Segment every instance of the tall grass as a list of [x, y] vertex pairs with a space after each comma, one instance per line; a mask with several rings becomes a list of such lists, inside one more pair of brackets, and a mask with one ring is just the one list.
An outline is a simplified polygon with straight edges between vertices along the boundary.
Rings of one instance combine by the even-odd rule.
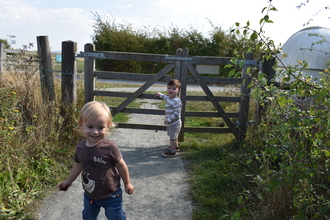
[[[53, 72], [58, 75], [54, 78], [56, 101], [46, 103], [42, 101], [38, 63], [24, 62], [30, 58], [25, 49], [22, 49], [19, 54], [14, 57], [7, 64], [7, 71], [3, 72], [0, 91], [1, 106], [0, 111], [0, 141], [1, 145], [0, 157], [1, 161], [0, 168], [0, 219], [36, 219], [36, 209], [44, 196], [57, 187], [58, 182], [67, 176], [72, 165], [72, 161], [75, 145], [83, 138], [77, 126], [76, 120], [79, 112], [84, 103], [84, 96], [83, 81], [77, 81], [77, 102], [73, 105], [63, 105], [61, 99], [61, 91], [60, 74], [57, 70]], [[101, 97], [97, 100], [106, 102], [110, 106], [115, 106], [122, 102], [122, 98], [113, 98]], [[114, 118], [114, 122], [127, 121], [128, 117], [126, 114], [119, 114]], [[97, 83], [98, 88], [107, 88], [113, 85]], [[137, 106], [133, 102], [130, 106]]]
[[[0, 92], [1, 107], [0, 112], [0, 139], [1, 147], [0, 156], [1, 160], [0, 171], [0, 219], [34, 219], [34, 210], [37, 206], [37, 201], [41, 199], [50, 189], [54, 188], [68, 170], [67, 167], [69, 161], [71, 162], [73, 147], [80, 135], [74, 124], [66, 124], [64, 128], [65, 116], [61, 115], [61, 110], [65, 108], [59, 99], [60, 95], [60, 82], [55, 79], [56, 96], [57, 98], [54, 102], [48, 103], [43, 103], [41, 95], [40, 82], [38, 68], [38, 63], [28, 62], [24, 62], [29, 58], [24, 49], [7, 64], [7, 71], [3, 73]], [[78, 113], [73, 111], [69, 114], [75, 115]], [[72, 132], [65, 132], [68, 130]]]

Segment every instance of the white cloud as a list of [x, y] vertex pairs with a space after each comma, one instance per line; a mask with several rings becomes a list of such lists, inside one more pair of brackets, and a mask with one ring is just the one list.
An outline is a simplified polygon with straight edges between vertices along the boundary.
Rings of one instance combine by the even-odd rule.
[[[252, 1], [240, 0], [232, 0], [225, 2], [222, 0], [205, 0], [201, 1], [189, 0], [112, 0], [111, 2], [107, 0], [100, 0], [92, 2], [73, 0], [59, 0], [55, 2], [48, 0], [0, 0], [0, 25], [1, 29], [0, 38], [7, 39], [7, 35], [16, 35], [16, 44], [13, 48], [18, 48], [31, 42], [35, 42], [36, 36], [48, 35], [53, 48], [57, 50], [61, 49], [61, 41], [66, 40], [76, 41], [81, 50], [84, 44], [91, 42], [91, 36], [93, 32], [92, 26], [95, 22], [93, 12], [98, 12], [101, 17], [112, 15], [115, 20], [120, 23], [126, 22], [140, 28], [145, 27], [167, 29], [174, 26], [183, 29], [188, 29], [192, 27], [202, 32], [206, 33], [212, 29], [209, 20], [215, 25], [220, 26], [226, 31], [233, 26], [235, 22], [239, 22], [243, 25], [250, 21], [252, 27], [258, 27], [258, 21], [263, 16], [261, 13], [262, 8], [268, 5], [268, 0], [256, 0]], [[295, 6], [301, 2], [301, 0], [277, 0], [271, 2], [280, 12], [271, 12], [270, 17], [276, 24], [267, 24], [265, 28], [267, 36], [275, 40], [284, 43], [285, 40], [297, 31], [303, 28], [303, 24], [308, 21], [311, 15], [324, 6], [320, 1], [312, 1], [305, 7], [298, 11]], [[328, 11], [326, 12], [321, 12], [310, 25], [317, 25], [329, 27]]]
[[129, 4], [131, 5], [117, 5], [114, 7], [122, 9], [133, 8], [133, 5]]
[[66, 40], [79, 41], [78, 47], [82, 49], [84, 44], [91, 42], [91, 35], [93, 31], [92, 27], [93, 23], [93, 16], [91, 12], [84, 9], [74, 8], [40, 8], [25, 4], [21, 1], [13, 0], [7, 2], [0, 0], [1, 7], [0, 12], [0, 24], [5, 33], [3, 32], [4, 35], [0, 35], [0, 38], [7, 39], [7, 35], [16, 35], [16, 44], [11, 46], [15, 48], [19, 48], [30, 43], [30, 42], [36, 44], [36, 37], [39, 36], [45, 35], [49, 36], [49, 40], [54, 50], [61, 50], [61, 42]]

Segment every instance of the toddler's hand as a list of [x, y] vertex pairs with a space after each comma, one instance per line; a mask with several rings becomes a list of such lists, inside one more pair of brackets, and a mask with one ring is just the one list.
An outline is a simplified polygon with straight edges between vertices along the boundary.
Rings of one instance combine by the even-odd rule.
[[65, 181], [62, 182], [58, 184], [58, 186], [59, 190], [63, 191], [67, 191], [68, 189], [68, 188], [73, 184], [69, 182], [65, 180]]
[[125, 192], [130, 195], [133, 194], [134, 190], [134, 186], [131, 184], [126, 184], [125, 187]]

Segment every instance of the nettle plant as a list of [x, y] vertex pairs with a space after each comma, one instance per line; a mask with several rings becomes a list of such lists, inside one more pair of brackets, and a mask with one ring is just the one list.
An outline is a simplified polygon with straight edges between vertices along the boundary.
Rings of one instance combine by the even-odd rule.
[[[251, 173], [252, 180], [255, 184], [253, 188], [246, 188], [238, 198], [238, 206], [231, 219], [239, 219], [244, 216], [256, 216], [266, 219], [328, 219], [330, 211], [330, 198], [329, 191], [330, 153], [329, 149], [330, 123], [329, 117], [330, 109], [330, 78], [329, 69], [325, 69], [318, 80], [306, 76], [308, 65], [307, 61], [299, 61], [297, 66], [288, 66], [281, 70], [276, 71], [283, 76], [280, 82], [270, 82], [261, 71], [253, 69], [246, 70], [252, 79], [251, 87], [252, 91], [250, 96], [265, 108], [259, 123], [251, 129], [243, 146], [246, 150], [246, 154], [242, 156], [242, 161], [256, 173]], [[280, 62], [279, 49], [275, 48], [273, 41], [263, 37], [263, 26], [267, 23], [273, 23], [269, 18], [268, 12], [277, 10], [271, 4], [262, 10], [267, 13], [260, 21], [261, 28], [258, 32], [250, 28], [248, 22], [246, 26], [241, 27], [238, 23], [233, 31], [237, 34], [249, 35], [251, 40], [255, 40], [255, 48], [249, 48], [252, 52], [257, 48], [263, 48], [265, 53], [262, 61], [275, 58]], [[231, 68], [243, 57], [238, 55], [233, 61]], [[238, 70], [237, 76], [241, 75]]]

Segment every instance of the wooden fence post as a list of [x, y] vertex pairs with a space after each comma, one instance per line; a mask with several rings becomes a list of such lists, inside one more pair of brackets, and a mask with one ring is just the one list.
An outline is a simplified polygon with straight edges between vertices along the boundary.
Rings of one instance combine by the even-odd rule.
[[[262, 63], [261, 71], [266, 75], [267, 83], [269, 85], [271, 85], [275, 77], [275, 71], [273, 67], [274, 67], [275, 63], [275, 57], [271, 58], [273, 59], [265, 59]], [[263, 116], [268, 105], [268, 103], [267, 102], [263, 102], [262, 106], [260, 103], [260, 100], [256, 100], [258, 101], [256, 108], [255, 119], [255, 125], [257, 125], [260, 123], [262, 116]], [[265, 54], [264, 53], [262, 54], [260, 59], [262, 60], [262, 58]]]
[[[186, 100], [186, 96], [187, 78], [188, 68], [187, 61], [183, 60], [182, 62], [181, 60], [181, 72], [179, 80], [180, 80], [181, 84], [181, 89], [180, 98], [182, 102], [182, 109], [181, 114], [182, 126], [178, 139], [179, 142], [183, 142], [184, 140], [184, 134], [185, 116]], [[189, 50], [186, 48], [184, 48], [182, 52], [182, 57], [188, 57], [189, 54]]]
[[[241, 92], [241, 99], [239, 109], [239, 117], [238, 134], [237, 136], [239, 141], [243, 141], [246, 137], [247, 124], [248, 120], [249, 107], [250, 95], [251, 89], [248, 87], [251, 82], [251, 77], [246, 73], [248, 68], [252, 67], [254, 65], [252, 64], [244, 64], [244, 65], [241, 78], [242, 78]], [[250, 53], [245, 55], [245, 60], [249, 60], [252, 61], [253, 59], [253, 55], [254, 54]]]
[[42, 93], [42, 95], [44, 102], [53, 101], [55, 100], [55, 93], [53, 77], [52, 68], [52, 61], [49, 43], [48, 36], [37, 36], [37, 40], [38, 54], [39, 58], [41, 58], [41, 62], [39, 64], [40, 74], [40, 78]]
[[62, 84], [61, 82], [62, 90], [62, 100], [64, 104], [72, 104], [76, 102], [77, 98], [77, 88], [76, 59], [75, 54], [77, 50], [77, 43], [72, 41], [66, 41], [62, 42], [62, 66], [61, 70], [62, 74], [61, 73]]
[[[177, 79], [181, 80], [181, 67], [182, 61], [178, 60], [176, 62], [174, 73], [174, 78]], [[174, 56], [178, 57], [182, 57], [182, 50], [181, 48], [177, 48], [176, 53], [176, 55]]]
[[[95, 82], [94, 71], [95, 65], [94, 58], [92, 57], [84, 57], [84, 75], [85, 81], [84, 79], [85, 99], [85, 103], [89, 102], [94, 100], [94, 94]], [[90, 44], [85, 44], [84, 48], [84, 52], [94, 52], [94, 45]]]
[[3, 81], [3, 77], [4, 65], [4, 61], [6, 58], [6, 53], [4, 51], [4, 46], [6, 46], [2, 43], [0, 43], [0, 85]]
[[[274, 79], [275, 77], [275, 72], [274, 68], [275, 62], [275, 57], [271, 57], [273, 58], [265, 59], [262, 63], [262, 74], [263, 72], [266, 76], [267, 80], [267, 83], [269, 86]], [[262, 55], [264, 55], [263, 53]]]

